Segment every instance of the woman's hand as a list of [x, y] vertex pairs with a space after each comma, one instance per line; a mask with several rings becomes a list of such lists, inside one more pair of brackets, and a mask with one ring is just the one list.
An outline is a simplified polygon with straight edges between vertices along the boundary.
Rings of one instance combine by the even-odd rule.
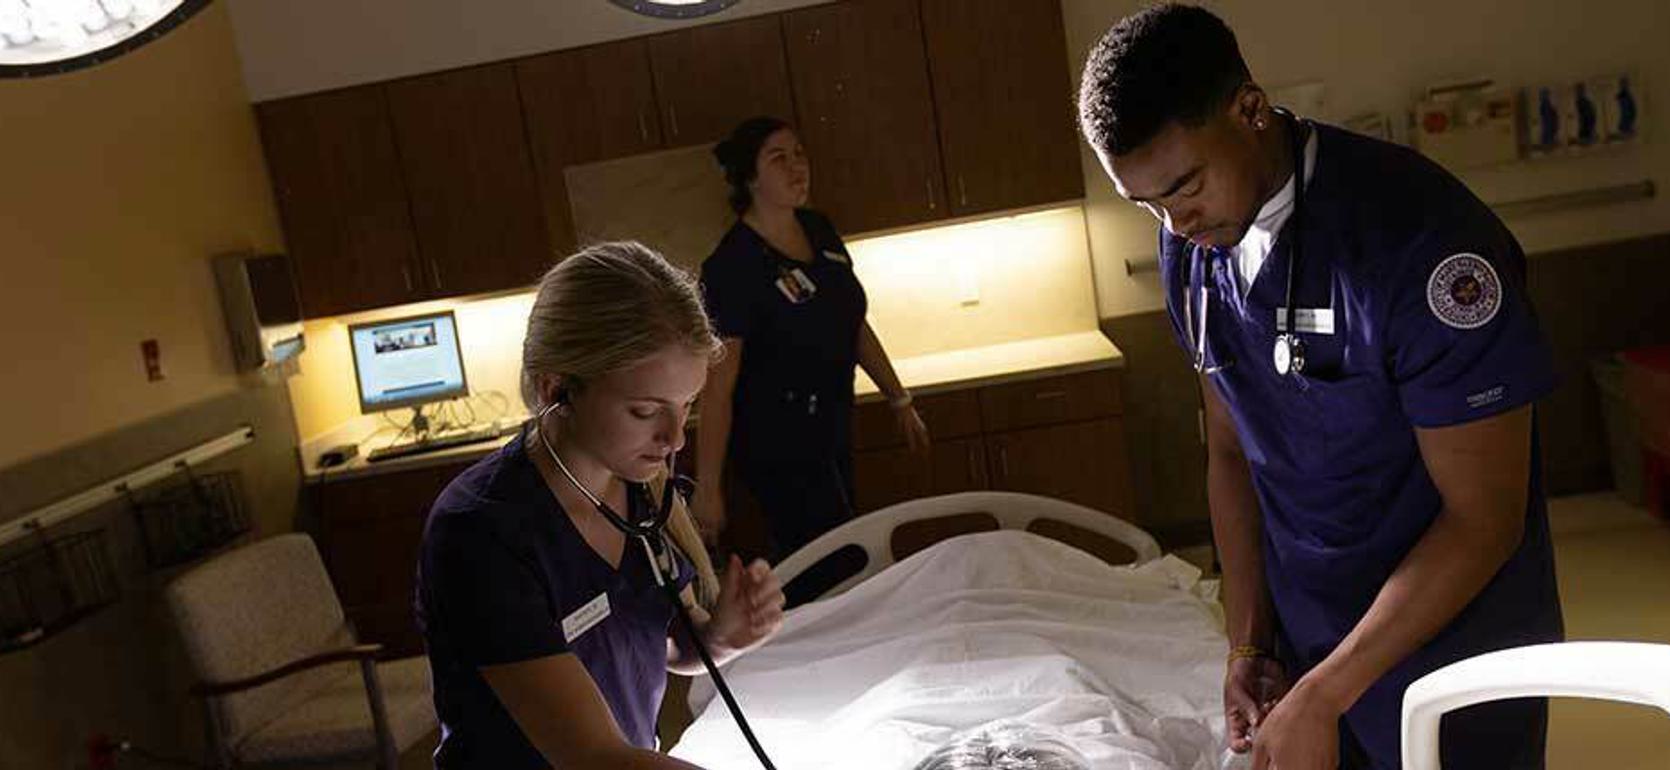
[[906, 404], [893, 409], [895, 417], [911, 451], [920, 452], [927, 450], [930, 445], [930, 437], [928, 429], [914, 405]]
[[779, 580], [765, 561], [757, 559], [745, 567], [740, 559], [733, 554], [721, 579], [721, 591], [709, 622], [704, 630], [705, 642], [723, 652], [740, 652], [763, 642], [778, 630], [782, 622], [785, 599]]

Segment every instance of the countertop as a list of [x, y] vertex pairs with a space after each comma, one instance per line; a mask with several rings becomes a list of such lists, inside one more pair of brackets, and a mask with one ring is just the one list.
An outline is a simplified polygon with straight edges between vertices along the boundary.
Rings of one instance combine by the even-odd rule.
[[[919, 395], [1123, 366], [1125, 357], [1100, 331], [1093, 331], [1038, 338], [896, 359], [893, 366], [906, 388]], [[882, 399], [876, 385], [860, 370], [855, 379], [855, 393], [860, 404]]]
[[[1124, 366], [1123, 353], [1099, 331], [1088, 331], [895, 359], [893, 364], [903, 384], [915, 394], [920, 395]], [[526, 415], [518, 415], [499, 420], [500, 437], [417, 455], [369, 463], [364, 456], [380, 442], [372, 441], [360, 447], [360, 455], [342, 465], [324, 470], [317, 466], [317, 452], [303, 452], [303, 469], [306, 482], [333, 481], [467, 462], [490, 453], [508, 441]], [[855, 393], [859, 403], [877, 402], [883, 398], [874, 384], [861, 370], [855, 377]]]

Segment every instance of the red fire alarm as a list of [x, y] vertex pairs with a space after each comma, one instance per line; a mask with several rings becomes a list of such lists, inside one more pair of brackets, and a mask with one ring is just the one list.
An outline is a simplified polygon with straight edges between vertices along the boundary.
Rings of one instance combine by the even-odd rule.
[[160, 345], [156, 339], [148, 339], [141, 342], [141, 347], [147, 380], [153, 382], [162, 381], [164, 377], [160, 357]]

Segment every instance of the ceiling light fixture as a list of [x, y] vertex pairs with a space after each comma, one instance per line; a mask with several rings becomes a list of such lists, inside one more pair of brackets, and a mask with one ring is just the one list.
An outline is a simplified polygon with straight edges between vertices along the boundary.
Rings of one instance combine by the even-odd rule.
[[0, 78], [33, 77], [70, 71], [98, 64], [131, 51], [167, 33], [208, 4], [211, 0], [0, 0]]

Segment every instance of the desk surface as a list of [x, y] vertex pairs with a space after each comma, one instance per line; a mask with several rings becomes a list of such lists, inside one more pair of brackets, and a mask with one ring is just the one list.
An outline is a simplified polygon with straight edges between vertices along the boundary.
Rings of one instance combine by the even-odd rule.
[[[905, 387], [920, 395], [1124, 366], [1123, 353], [1099, 331], [1083, 332], [895, 359], [894, 367]], [[485, 455], [503, 445], [526, 415], [516, 415], [500, 420], [500, 425], [511, 432], [496, 438], [427, 453], [370, 463], [364, 457], [376, 443], [360, 446], [360, 455], [343, 465], [327, 469], [318, 468], [316, 451], [304, 457], [304, 475], [308, 482], [357, 478], [470, 461]], [[882, 399], [876, 385], [860, 370], [855, 377], [855, 393], [860, 404]]]

